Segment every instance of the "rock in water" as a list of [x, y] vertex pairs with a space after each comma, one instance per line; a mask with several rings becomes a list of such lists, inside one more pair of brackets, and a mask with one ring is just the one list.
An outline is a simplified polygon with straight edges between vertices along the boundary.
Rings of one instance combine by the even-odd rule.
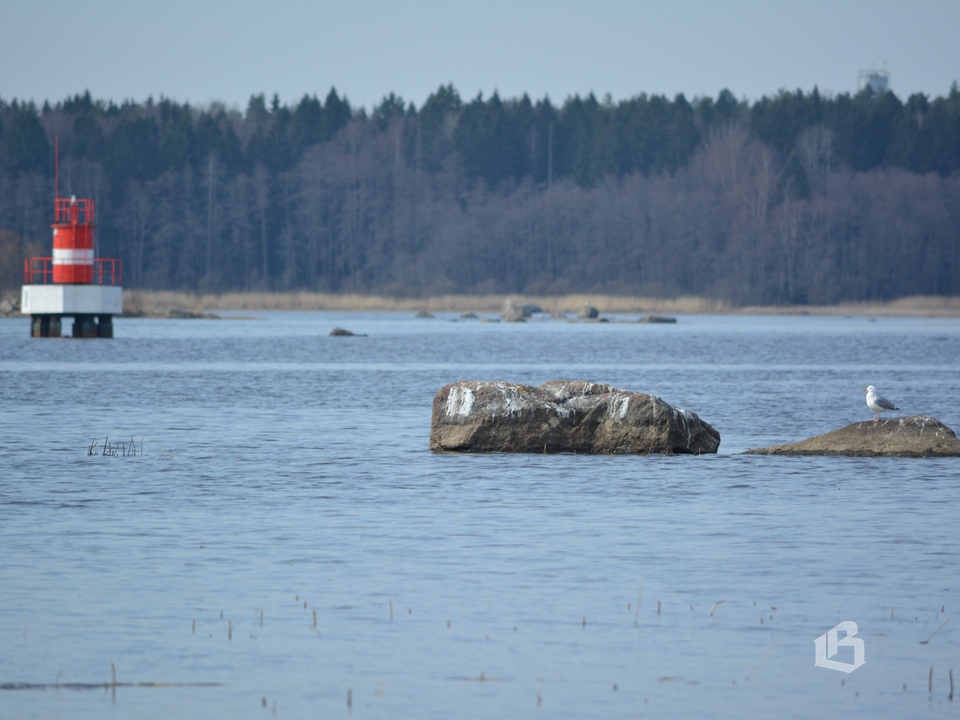
[[524, 322], [534, 314], [542, 312], [542, 308], [532, 303], [517, 304], [512, 299], [507, 299], [502, 308], [500, 314], [504, 321], [509, 322]]
[[433, 403], [430, 447], [433, 451], [621, 454], [678, 453], [716, 453], [720, 443], [720, 433], [692, 412], [674, 407], [655, 396], [625, 391], [608, 385], [577, 381], [551, 381], [537, 387], [500, 382], [462, 381], [445, 386], [436, 394]]
[[648, 315], [648, 316], [640, 318], [636, 321], [639, 323], [664, 324], [676, 324], [677, 321], [676, 317], [659, 315]]
[[907, 416], [882, 420], [859, 422], [795, 443], [750, 450], [746, 454], [771, 455], [836, 455], [862, 457], [885, 456], [910, 457], [935, 457], [960, 456], [960, 442], [952, 429], [930, 416]]

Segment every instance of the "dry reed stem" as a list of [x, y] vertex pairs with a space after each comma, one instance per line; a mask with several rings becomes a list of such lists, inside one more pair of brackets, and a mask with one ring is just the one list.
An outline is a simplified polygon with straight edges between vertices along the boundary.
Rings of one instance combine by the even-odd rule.
[[[777, 640], [766, 650], [757, 663], [747, 674], [744, 679], [748, 682], [752, 682], [751, 678], [777, 646], [780, 641]], [[841, 685], [843, 685], [845, 681], [841, 680]]]
[[920, 644], [929, 644], [930, 640], [949, 622], [949, 618], [943, 622], [927, 639], [919, 641]]

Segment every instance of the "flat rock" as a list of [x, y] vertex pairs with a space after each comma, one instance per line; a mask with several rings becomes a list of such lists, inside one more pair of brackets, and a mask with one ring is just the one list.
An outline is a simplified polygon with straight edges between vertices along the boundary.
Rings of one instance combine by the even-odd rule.
[[499, 382], [463, 381], [444, 386], [433, 400], [430, 447], [432, 451], [621, 454], [697, 454], [718, 452], [720, 434], [694, 413], [673, 407], [658, 397], [647, 394], [625, 391], [609, 385], [578, 381], [553, 381], [536, 386]]
[[644, 317], [639, 318], [636, 322], [640, 323], [663, 324], [677, 324], [677, 317], [658, 315], [649, 315]]
[[858, 422], [799, 442], [745, 451], [746, 454], [769, 455], [807, 455], [868, 457], [883, 456], [908, 457], [941, 457], [960, 456], [960, 442], [952, 429], [930, 416], [904, 416], [906, 417], [884, 419], [877, 422], [869, 421]]

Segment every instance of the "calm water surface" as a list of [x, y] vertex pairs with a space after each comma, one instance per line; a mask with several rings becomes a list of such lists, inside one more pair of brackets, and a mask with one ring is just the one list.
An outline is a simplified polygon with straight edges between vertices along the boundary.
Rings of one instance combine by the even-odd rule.
[[[683, 316], [675, 326], [542, 320], [521, 325], [369, 313], [256, 313], [252, 317], [202, 321], [118, 319], [113, 341], [31, 340], [28, 320], [0, 320], [0, 684], [41, 683], [46, 689], [0, 690], [0, 718], [529, 717], [957, 717], [960, 699], [948, 700], [950, 668], [960, 689], [960, 459], [775, 458], [742, 455], [747, 448], [792, 441], [871, 417], [860, 389], [871, 382], [909, 414], [927, 414], [960, 429], [960, 320]], [[582, 378], [655, 394], [698, 413], [722, 433], [720, 454], [706, 457], [462, 456], [429, 453], [431, 399], [444, 384], [463, 379], [527, 382]], [[857, 622], [867, 663], [850, 674], [814, 666], [814, 639], [845, 619]], [[112, 664], [118, 683], [180, 683], [172, 686], [77, 690], [55, 684], [110, 682]], [[329, 337], [337, 325], [367, 337]], [[105, 457], [100, 453], [107, 442], [121, 453]]]

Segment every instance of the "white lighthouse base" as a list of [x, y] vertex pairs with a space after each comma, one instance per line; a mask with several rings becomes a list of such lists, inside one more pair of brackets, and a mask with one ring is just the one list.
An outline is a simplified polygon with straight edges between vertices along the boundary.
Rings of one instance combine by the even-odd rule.
[[73, 337], [113, 337], [112, 315], [122, 313], [122, 286], [55, 284], [45, 285], [23, 285], [21, 297], [21, 312], [32, 316], [31, 335], [35, 337], [59, 337], [61, 333], [62, 317], [69, 316], [74, 317]]
[[90, 314], [96, 315], [107, 314], [122, 314], [122, 288], [118, 286], [55, 284], [46, 285], [22, 285], [21, 312], [25, 314], [56, 314], [63, 315]]

